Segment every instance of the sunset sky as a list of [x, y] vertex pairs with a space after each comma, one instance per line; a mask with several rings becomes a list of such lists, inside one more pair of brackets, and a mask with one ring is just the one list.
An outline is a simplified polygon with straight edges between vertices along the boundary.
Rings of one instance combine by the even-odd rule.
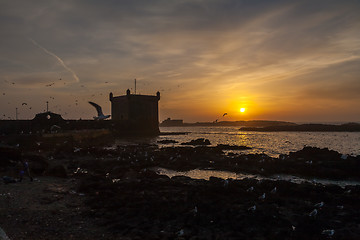
[[95, 114], [95, 110], [87, 101], [92, 101], [101, 105], [105, 114], [110, 114], [109, 92], [113, 92], [115, 96], [123, 95], [129, 87], [134, 92], [134, 79], [137, 78], [137, 93], [155, 95], [158, 90], [162, 95], [159, 103], [160, 121], [169, 117], [187, 122], [223, 120], [281, 120], [299, 122], [309, 122], [360, 121], [360, 1], [305, 1], [175, 0], [152, 1], [148, 0], [128, 1], [53, 0], [35, 1], [0, 0], [0, 119], [15, 119], [15, 107], [19, 110], [19, 119], [32, 119], [35, 114], [45, 110], [48, 100], [50, 110], [63, 115], [65, 119], [91, 119]]

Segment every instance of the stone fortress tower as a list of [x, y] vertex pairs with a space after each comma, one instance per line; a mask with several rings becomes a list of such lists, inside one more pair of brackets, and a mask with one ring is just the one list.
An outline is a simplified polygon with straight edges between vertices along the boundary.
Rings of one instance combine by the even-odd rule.
[[141, 130], [157, 133], [159, 132], [159, 119], [158, 102], [160, 99], [160, 92], [157, 92], [155, 96], [151, 95], [145, 95], [131, 94], [129, 88], [126, 92], [126, 95], [118, 96], [113, 97], [113, 93], [109, 93], [109, 97], [111, 104], [111, 116], [113, 121], [124, 121], [129, 123], [132, 128], [137, 128]]

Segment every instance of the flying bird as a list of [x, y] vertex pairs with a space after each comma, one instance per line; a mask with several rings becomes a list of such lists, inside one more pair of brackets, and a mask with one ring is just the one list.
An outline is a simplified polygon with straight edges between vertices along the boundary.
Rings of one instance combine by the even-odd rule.
[[89, 100], [89, 104], [90, 104], [96, 108], [98, 116], [96, 116], [92, 117], [96, 120], [103, 120], [108, 118], [112, 115], [105, 115], [103, 114], [101, 106], [100, 106], [97, 104], [93, 102], [90, 102]]
[[227, 113], [225, 113], [224, 112], [223, 117], [227, 115]]

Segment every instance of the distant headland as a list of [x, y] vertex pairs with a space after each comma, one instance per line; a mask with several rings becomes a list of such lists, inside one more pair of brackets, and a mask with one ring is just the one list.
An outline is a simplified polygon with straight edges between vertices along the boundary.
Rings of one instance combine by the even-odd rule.
[[272, 132], [285, 131], [290, 131], [327, 132], [360, 132], [360, 124], [358, 123], [332, 124], [317, 124], [313, 123], [307, 124], [299, 124], [291, 122], [281, 121], [260, 120], [238, 121], [231, 121], [209, 122], [183, 123], [183, 120], [178, 119], [174, 120], [169, 118], [160, 123], [159, 127], [178, 127], [215, 126], [229, 126], [240, 127], [239, 130], [244, 131]]
[[297, 125], [296, 123], [281, 121], [258, 120], [240, 121], [230, 121], [208, 122], [202, 122], [188, 123], [184, 123], [183, 120], [178, 119], [174, 119], [168, 118], [160, 123], [159, 127], [180, 126], [229, 126], [250, 127], [257, 127], [278, 126], [290, 126]]
[[326, 124], [307, 124], [283, 125], [274, 126], [258, 127], [243, 127], [239, 129], [242, 131], [252, 131], [271, 132], [288, 131], [309, 132], [360, 132], [360, 124], [358, 123], [347, 123], [345, 124], [338, 125]]

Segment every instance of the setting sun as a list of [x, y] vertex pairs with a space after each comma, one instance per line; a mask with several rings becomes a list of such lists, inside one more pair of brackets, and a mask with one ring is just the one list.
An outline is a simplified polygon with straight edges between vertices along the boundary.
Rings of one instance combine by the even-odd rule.
[[244, 108], [240, 108], [240, 112], [243, 113], [244, 113], [246, 109]]

